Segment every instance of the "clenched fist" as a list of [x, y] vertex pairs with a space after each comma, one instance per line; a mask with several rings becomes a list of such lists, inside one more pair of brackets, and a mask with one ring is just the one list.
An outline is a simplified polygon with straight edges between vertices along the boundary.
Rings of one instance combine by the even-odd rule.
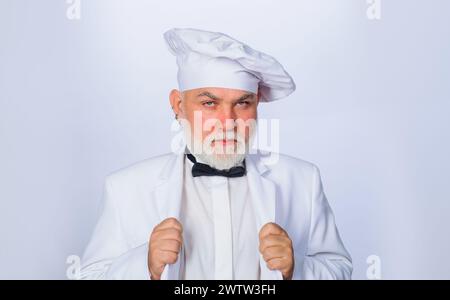
[[292, 242], [285, 230], [275, 223], [267, 223], [260, 229], [259, 238], [260, 243], [259, 250], [263, 257], [269, 269], [282, 271], [283, 279], [288, 280], [292, 279], [294, 267], [294, 254]]
[[151, 275], [151, 279], [155, 280], [159, 280], [166, 264], [172, 264], [176, 262], [183, 242], [182, 239], [182, 226], [178, 220], [174, 218], [167, 218], [155, 227], [152, 232], [149, 243], [148, 262], [148, 268]]

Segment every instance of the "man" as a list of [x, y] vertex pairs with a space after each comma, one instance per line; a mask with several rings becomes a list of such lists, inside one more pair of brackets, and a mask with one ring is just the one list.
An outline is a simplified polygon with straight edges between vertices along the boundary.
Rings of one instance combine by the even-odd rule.
[[179, 90], [171, 90], [170, 103], [176, 117], [182, 126], [185, 137], [185, 152], [178, 154], [171, 153], [146, 160], [112, 174], [106, 179], [103, 211], [83, 258], [81, 274], [83, 278], [142, 279], [350, 279], [352, 270], [351, 259], [344, 247], [335, 225], [334, 218], [323, 191], [319, 172], [316, 166], [305, 161], [279, 154], [276, 163], [270, 163], [259, 153], [250, 153], [250, 146], [255, 135], [257, 108], [260, 102], [268, 102], [285, 97], [296, 89], [291, 77], [274, 58], [256, 50], [224, 34], [191, 29], [171, 29], [163, 35], [172, 53], [177, 57]]

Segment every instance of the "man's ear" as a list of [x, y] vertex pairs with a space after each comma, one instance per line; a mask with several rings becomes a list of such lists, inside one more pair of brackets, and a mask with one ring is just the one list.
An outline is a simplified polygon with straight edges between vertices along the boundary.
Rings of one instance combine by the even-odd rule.
[[182, 95], [180, 91], [176, 89], [173, 89], [170, 93], [169, 97], [170, 103], [170, 104], [175, 115], [175, 118], [179, 118], [178, 117], [182, 111], [181, 105], [182, 99]]

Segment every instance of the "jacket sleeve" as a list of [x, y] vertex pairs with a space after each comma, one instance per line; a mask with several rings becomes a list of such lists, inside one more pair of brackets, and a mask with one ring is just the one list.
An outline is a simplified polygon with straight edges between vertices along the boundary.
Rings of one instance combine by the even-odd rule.
[[120, 222], [120, 218], [115, 203], [113, 188], [108, 177], [105, 181], [101, 214], [88, 245], [85, 251], [81, 262], [80, 279], [150, 279], [147, 265], [148, 243], [130, 249], [123, 234]]
[[334, 216], [324, 193], [318, 168], [314, 166], [312, 186], [311, 220], [308, 245], [305, 256], [296, 259], [293, 279], [351, 279], [352, 269], [351, 257], [344, 247], [335, 224]]

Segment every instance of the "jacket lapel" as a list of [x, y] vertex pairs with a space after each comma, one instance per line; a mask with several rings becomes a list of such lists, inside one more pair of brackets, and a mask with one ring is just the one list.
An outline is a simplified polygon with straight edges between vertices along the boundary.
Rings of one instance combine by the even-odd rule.
[[[263, 163], [259, 155], [248, 155], [246, 159], [248, 181], [252, 204], [255, 213], [258, 235], [262, 227], [267, 223], [272, 222], [276, 223], [276, 187], [274, 183], [263, 176], [269, 169]], [[270, 270], [267, 266], [261, 254], [260, 255], [260, 260], [261, 280], [282, 280], [282, 275], [280, 271], [276, 270]]]
[[[173, 217], [179, 220], [180, 218], [181, 203], [182, 197], [182, 189], [184, 169], [184, 154], [178, 154], [176, 155], [171, 155], [163, 169], [160, 175], [160, 181], [154, 192], [155, 199], [158, 201], [158, 206], [159, 214], [161, 218], [160, 222], [167, 218]], [[180, 270], [184, 263], [184, 247], [182, 247], [177, 262], [171, 265], [166, 265], [161, 276], [161, 280], [175, 280], [180, 278]]]

